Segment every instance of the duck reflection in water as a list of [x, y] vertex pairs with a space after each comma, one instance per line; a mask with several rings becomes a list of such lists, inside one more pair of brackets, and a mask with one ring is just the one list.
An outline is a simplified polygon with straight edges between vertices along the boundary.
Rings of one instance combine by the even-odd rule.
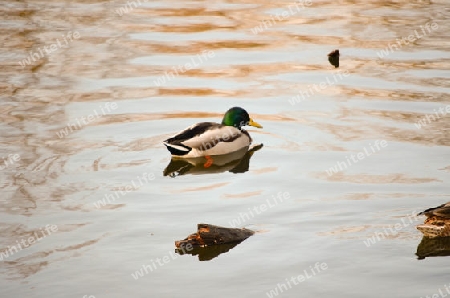
[[243, 173], [249, 170], [250, 159], [256, 151], [260, 150], [263, 146], [263, 144], [259, 144], [251, 147], [245, 147], [237, 151], [228, 154], [195, 158], [187, 159], [182, 159], [172, 158], [170, 162], [163, 172], [164, 176], [176, 177], [182, 175], [191, 174], [195, 175], [204, 174], [220, 173], [228, 171], [232, 173]]

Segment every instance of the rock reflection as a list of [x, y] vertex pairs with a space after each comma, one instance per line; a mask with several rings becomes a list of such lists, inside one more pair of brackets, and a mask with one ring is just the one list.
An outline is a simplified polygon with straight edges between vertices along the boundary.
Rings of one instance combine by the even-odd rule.
[[208, 261], [213, 259], [219, 256], [220, 254], [225, 253], [232, 249], [236, 246], [242, 242], [238, 242], [236, 243], [232, 243], [216, 245], [204, 247], [195, 247], [191, 250], [188, 252], [184, 251], [181, 249], [175, 249], [175, 252], [181, 255], [188, 254], [189, 254], [193, 256], [199, 255], [198, 256], [199, 261]]
[[220, 173], [227, 171], [233, 173], [243, 173], [249, 170], [250, 159], [254, 153], [262, 148], [264, 144], [259, 144], [250, 148], [244, 148], [238, 151], [225, 155], [213, 156], [212, 159], [213, 163], [207, 166], [205, 164], [209, 161], [204, 157], [192, 159], [172, 159], [163, 172], [163, 176], [169, 176], [173, 178], [183, 175], [190, 174], [194, 175]]
[[424, 258], [428, 257], [450, 256], [450, 237], [441, 237], [433, 238], [423, 237], [422, 240], [418, 246], [416, 254], [419, 260], [426, 259]]

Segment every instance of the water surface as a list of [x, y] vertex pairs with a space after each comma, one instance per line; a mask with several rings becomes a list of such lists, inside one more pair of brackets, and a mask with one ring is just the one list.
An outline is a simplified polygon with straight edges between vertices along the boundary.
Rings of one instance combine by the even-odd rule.
[[[414, 227], [424, 219], [411, 216], [421, 210], [449, 201], [450, 122], [447, 114], [438, 111], [450, 106], [450, 59], [449, 10], [447, 1], [315, 1], [291, 14], [288, 1], [142, 1], [134, 8], [121, 1], [78, 2], [66, 1], [11, 2], [3, 4], [1, 67], [0, 162], [7, 161], [8, 166], [1, 170], [0, 253], [35, 235], [47, 235], [27, 248], [18, 249], [0, 261], [1, 297], [266, 297], [277, 287], [281, 297], [420, 297], [437, 293], [448, 285], [450, 258], [429, 256], [419, 261], [415, 254], [422, 237]], [[228, 170], [212, 173], [188, 173], [174, 177], [163, 174], [171, 159], [161, 141], [192, 124], [201, 121], [219, 121], [226, 110], [231, 106], [243, 106], [265, 129], [249, 129], [255, 144], [264, 144], [248, 161], [248, 169], [236, 173]], [[174, 254], [174, 242], [194, 232], [198, 222], [226, 226], [241, 218], [240, 226], [256, 230], [256, 235], [209, 261], [199, 261], [197, 256]], [[289, 193], [289, 198], [258, 214], [248, 212], [281, 193]], [[170, 260], [136, 279], [136, 271], [166, 257]], [[326, 54], [335, 49], [341, 50], [339, 69], [328, 63]], [[423, 35], [409, 44], [394, 48], [396, 41], [417, 31]], [[288, 280], [305, 273], [313, 275], [296, 285]], [[272, 17], [287, 11], [287, 17], [275, 22]], [[312, 273], [315, 264], [325, 264], [326, 269]], [[423, 34], [426, 23], [439, 26]], [[292, 98], [308, 91], [307, 95], [295, 102]], [[204, 53], [212, 53], [208, 59], [196, 60]], [[108, 195], [112, 203], [99, 204]], [[325, 88], [314, 87], [332, 80]], [[17, 154], [21, 159], [10, 161]], [[351, 159], [361, 153], [356, 162]]]

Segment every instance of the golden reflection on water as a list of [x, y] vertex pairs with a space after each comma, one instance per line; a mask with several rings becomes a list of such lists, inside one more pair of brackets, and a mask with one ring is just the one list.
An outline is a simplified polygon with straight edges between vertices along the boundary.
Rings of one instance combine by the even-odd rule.
[[[166, 134], [155, 131], [135, 132], [131, 124], [184, 119], [216, 121], [223, 116], [216, 105], [233, 100], [250, 105], [253, 117], [274, 127], [254, 135], [285, 142], [276, 149], [292, 153], [310, 150], [329, 152], [346, 151], [346, 141], [367, 140], [368, 135], [408, 145], [450, 146], [450, 121], [445, 116], [419, 130], [412, 125], [427, 115], [421, 108], [398, 110], [368, 108], [352, 103], [352, 99], [366, 102], [434, 103], [437, 107], [450, 103], [448, 72], [419, 76], [410, 71], [448, 71], [450, 65], [448, 35], [450, 23], [444, 14], [448, 5], [422, 1], [416, 3], [383, 1], [317, 1], [303, 13], [279, 22], [270, 29], [254, 36], [250, 30], [269, 17], [268, 11], [285, 8], [290, 4], [257, 0], [212, 3], [200, 1], [189, 8], [158, 2], [162, 7], [142, 6], [120, 17], [114, 12], [123, 2], [66, 2], [62, 1], [12, 2], [2, 7], [3, 13], [0, 100], [0, 157], [12, 153], [20, 153], [21, 159], [18, 164], [1, 172], [1, 250], [33, 232], [40, 225], [27, 219], [60, 222], [57, 235], [41, 249], [0, 263], [10, 279], [31, 277], [52, 263], [63, 262], [82, 253], [82, 248], [93, 248], [108, 234], [100, 230], [84, 235], [76, 231], [95, 224], [93, 218], [80, 216], [94, 212], [89, 200], [91, 194], [105, 187], [115, 188], [107, 180], [116, 170], [144, 166], [151, 162], [167, 164], [168, 156], [148, 156], [146, 150], [159, 148]], [[305, 169], [310, 176], [331, 183], [343, 182], [367, 185], [446, 183], [442, 180], [419, 173], [402, 173], [402, 168], [393, 174], [354, 174], [338, 173], [329, 178], [326, 173]], [[351, 78], [359, 78], [368, 84], [348, 81], [338, 84], [309, 99], [313, 108], [307, 109], [302, 105], [291, 106], [287, 101], [301, 89], [333, 74], [334, 69], [327, 63], [326, 54], [335, 47], [341, 50], [340, 69], [348, 70]], [[75, 118], [73, 111], [85, 114], [93, 110], [87, 103], [120, 102], [121, 111], [103, 116], [66, 138], [57, 138], [56, 133]], [[189, 82], [173, 81], [166, 86], [154, 86], [154, 80], [172, 70], [172, 59], [187, 59], [205, 50], [215, 51], [217, 58], [199, 67], [181, 73], [179, 79], [193, 79]], [[437, 21], [440, 29], [384, 60], [375, 54], [399, 37], [406, 36], [428, 21]], [[80, 39], [22, 68], [18, 62], [70, 31], [80, 32]], [[231, 183], [212, 180], [199, 185], [166, 190], [170, 194], [193, 193], [224, 189]], [[286, 125], [300, 125], [294, 130], [309, 129], [326, 134], [320, 141], [300, 141], [282, 133]], [[354, 238], [361, 239], [372, 224], [319, 232], [322, 236], [356, 234]], [[292, 173], [282, 173], [279, 166], [257, 166], [252, 173], [259, 177], [276, 173], [289, 180]], [[192, 98], [208, 98], [211, 102], [204, 105], [174, 105], [171, 99]], [[248, 198], [262, 194], [264, 185], [256, 191], [238, 191], [222, 196], [227, 199]], [[320, 80], [304, 82], [295, 74], [320, 73]], [[338, 197], [344, 200], [372, 200], [371, 193]], [[426, 59], [410, 56], [419, 51], [434, 51], [438, 57]], [[126, 208], [127, 203], [119, 202], [104, 208], [114, 213]], [[114, 152], [127, 153], [139, 152], [138, 156], [115, 159]], [[71, 222], [64, 225], [55, 213], [66, 213]], [[322, 100], [324, 96], [339, 107], [335, 110], [326, 110], [330, 103]], [[164, 98], [169, 103], [145, 104], [157, 98]], [[386, 89], [381, 78], [398, 84]], [[406, 231], [397, 237], [417, 239]], [[177, 131], [182, 128], [171, 122], [169, 131]], [[82, 155], [87, 151], [95, 152], [94, 157]], [[447, 173], [450, 166], [442, 164]], [[397, 196], [396, 190], [387, 195]], [[130, 102], [142, 99], [140, 104]], [[65, 234], [71, 237], [56, 238]]]

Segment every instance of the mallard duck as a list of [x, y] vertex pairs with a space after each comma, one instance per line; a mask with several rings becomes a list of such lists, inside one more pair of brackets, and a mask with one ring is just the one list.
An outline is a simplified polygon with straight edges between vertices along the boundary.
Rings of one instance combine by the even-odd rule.
[[244, 126], [253, 126], [259, 128], [263, 127], [251, 119], [246, 111], [239, 107], [233, 107], [226, 112], [222, 120], [221, 124], [212, 122], [203, 122], [192, 125], [176, 135], [168, 139], [163, 142], [174, 158], [191, 158], [204, 157], [208, 158], [211, 156], [227, 154], [250, 146], [252, 140], [248, 132], [241, 128]]
[[450, 201], [437, 207], [430, 208], [418, 214], [427, 216], [424, 224], [418, 225], [417, 228], [420, 231], [427, 237], [431, 238], [438, 237], [450, 237]]

